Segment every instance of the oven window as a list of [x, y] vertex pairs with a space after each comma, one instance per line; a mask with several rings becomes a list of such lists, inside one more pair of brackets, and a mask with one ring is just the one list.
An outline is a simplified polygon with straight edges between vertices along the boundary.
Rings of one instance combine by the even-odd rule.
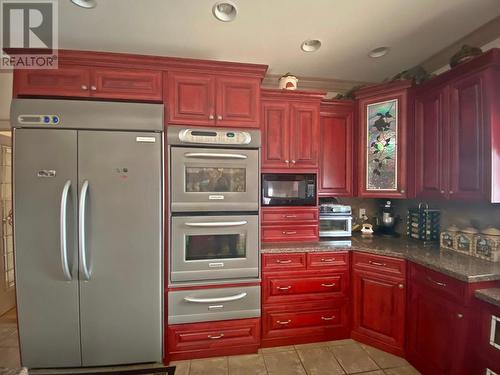
[[186, 184], [185, 188], [186, 192], [246, 192], [246, 177], [245, 168], [229, 168], [225, 167], [221, 168], [213, 167], [185, 167], [185, 178]]
[[320, 231], [329, 232], [340, 232], [338, 231], [344, 232], [348, 231], [348, 221], [346, 220], [328, 220], [320, 219]]
[[246, 234], [221, 234], [217, 235], [185, 235], [186, 251], [186, 261], [219, 259], [238, 258], [246, 258]]

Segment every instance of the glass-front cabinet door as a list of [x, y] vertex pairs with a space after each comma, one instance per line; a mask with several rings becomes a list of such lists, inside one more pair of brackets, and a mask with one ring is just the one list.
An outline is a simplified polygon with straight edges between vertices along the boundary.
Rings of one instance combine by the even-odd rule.
[[359, 195], [365, 197], [403, 198], [407, 197], [407, 155], [406, 151], [408, 147], [407, 140], [408, 113], [407, 106], [408, 89], [411, 85], [406, 81], [398, 81], [360, 89], [356, 96], [360, 98], [360, 135], [359, 160], [361, 165], [358, 184], [360, 188]]

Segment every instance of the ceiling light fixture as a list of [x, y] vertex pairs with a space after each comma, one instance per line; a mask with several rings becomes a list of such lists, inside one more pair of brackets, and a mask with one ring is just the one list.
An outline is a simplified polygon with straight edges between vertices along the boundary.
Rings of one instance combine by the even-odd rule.
[[310, 39], [303, 42], [300, 47], [302, 51], [307, 52], [314, 52], [318, 50], [321, 46], [321, 41], [316, 39]]
[[385, 56], [389, 51], [389, 47], [379, 47], [374, 49], [369, 52], [368, 56], [372, 58], [379, 58]]
[[231, 1], [221, 1], [223, 2], [218, 2], [213, 6], [212, 11], [213, 15], [219, 20], [223, 22], [228, 22], [233, 21], [236, 17], [238, 11], [236, 5]]
[[72, 3], [82, 8], [89, 9], [95, 8], [97, 5], [97, 4], [96, 0], [71, 0]]

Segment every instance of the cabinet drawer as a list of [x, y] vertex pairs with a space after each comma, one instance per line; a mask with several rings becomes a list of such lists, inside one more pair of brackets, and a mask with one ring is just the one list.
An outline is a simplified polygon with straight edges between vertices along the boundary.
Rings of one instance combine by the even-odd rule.
[[375, 272], [382, 273], [394, 276], [399, 276], [404, 278], [406, 274], [406, 261], [402, 259], [370, 254], [361, 252], [354, 252], [353, 255], [353, 267], [356, 269], [366, 270]]
[[169, 291], [168, 296], [168, 324], [174, 324], [235, 319], [251, 318], [260, 316], [260, 287], [256, 286], [243, 286], [238, 287], [206, 289]]
[[348, 278], [347, 272], [343, 273], [337, 273], [332, 275], [317, 277], [264, 277], [262, 288], [263, 304], [271, 303], [302, 302], [306, 300], [316, 300], [321, 299], [347, 296]]
[[318, 225], [297, 225], [291, 226], [284, 225], [280, 226], [262, 226], [262, 240], [267, 242], [278, 241], [314, 241], [318, 239]]
[[317, 224], [318, 220], [318, 207], [308, 208], [294, 209], [290, 210], [289, 208], [284, 209], [282, 208], [262, 208], [262, 220], [263, 224], [290, 224], [302, 222], [305, 223], [309, 222], [310, 223]]
[[327, 309], [329, 310], [298, 312], [275, 312], [267, 313], [264, 317], [264, 319], [268, 320], [268, 325], [271, 330], [282, 329], [288, 329], [319, 326], [332, 325], [337, 325], [341, 322], [340, 309]]
[[465, 303], [466, 289], [466, 285], [465, 283], [429, 269], [412, 263], [411, 268], [411, 277], [413, 281], [430, 289], [442, 297], [446, 297], [461, 303]]
[[[227, 348], [248, 345], [258, 345], [260, 341], [260, 319], [246, 319], [217, 322], [195, 323], [189, 324], [169, 325], [167, 330], [168, 350], [171, 354], [180, 352]], [[192, 353], [189, 357], [196, 357]]]
[[348, 267], [349, 261], [349, 256], [348, 252], [320, 252], [316, 253], [307, 253], [307, 269], [323, 269], [331, 267], [340, 268], [344, 268]]
[[285, 254], [263, 254], [262, 262], [263, 264], [263, 271], [287, 271], [304, 270], [306, 267], [306, 254], [302, 253], [289, 253]]

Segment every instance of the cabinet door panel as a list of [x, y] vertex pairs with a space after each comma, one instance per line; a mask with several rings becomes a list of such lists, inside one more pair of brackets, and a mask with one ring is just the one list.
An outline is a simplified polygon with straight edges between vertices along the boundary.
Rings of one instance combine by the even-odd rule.
[[484, 129], [482, 87], [482, 78], [480, 74], [457, 81], [452, 85], [451, 102], [451, 123], [450, 130], [451, 140], [450, 197], [458, 199], [481, 199], [484, 195], [484, 154], [483, 135]]
[[249, 78], [226, 77], [217, 79], [217, 125], [224, 126], [255, 127], [259, 126], [260, 83], [260, 79]]
[[320, 141], [319, 179], [318, 190], [319, 194], [334, 194], [337, 196], [352, 196], [352, 146], [353, 140], [352, 133], [353, 115], [351, 111], [342, 113], [322, 114], [320, 120], [320, 133], [319, 137]]
[[291, 108], [290, 133], [290, 162], [292, 167], [299, 168], [316, 168], [318, 164], [319, 138], [319, 106], [314, 104], [298, 104], [292, 103]]
[[428, 198], [433, 198], [444, 197], [448, 195], [448, 182], [449, 144], [447, 136], [447, 116], [449, 108], [447, 103], [448, 93], [447, 87], [430, 91], [418, 96], [415, 102], [416, 135], [415, 144], [417, 152], [415, 153], [416, 161], [416, 194], [421, 197]]
[[215, 93], [215, 77], [204, 74], [171, 72], [168, 73], [168, 97], [169, 107], [167, 110], [170, 123], [177, 124], [208, 125], [215, 125], [215, 111], [214, 107]]
[[70, 68], [64, 68], [45, 70], [17, 70], [14, 75], [14, 95], [32, 95], [55, 96], [88, 97], [90, 92], [89, 87], [90, 76], [89, 69], [85, 67], [74, 67]]
[[288, 168], [289, 152], [289, 105], [285, 102], [262, 102], [262, 116], [263, 120], [262, 127], [262, 134], [263, 138], [262, 147], [262, 168]]
[[354, 310], [353, 329], [355, 332], [374, 339], [402, 350], [404, 345], [405, 309], [405, 292], [403, 280], [366, 272], [354, 271], [353, 282], [353, 294]]
[[162, 93], [161, 78], [162, 74], [160, 71], [142, 70], [118, 69], [107, 69], [95, 68], [93, 72], [91, 91], [92, 96], [102, 98], [134, 99], [141, 100], [153, 100], [158, 101], [162, 99]]

